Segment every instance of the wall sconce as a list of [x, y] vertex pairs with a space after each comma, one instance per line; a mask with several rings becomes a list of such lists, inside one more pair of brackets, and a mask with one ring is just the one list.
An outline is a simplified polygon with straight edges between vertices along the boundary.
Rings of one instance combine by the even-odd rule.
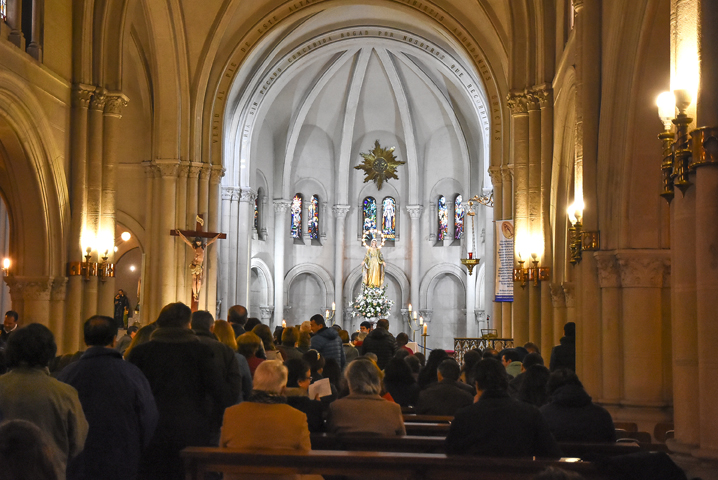
[[[692, 158], [700, 157], [700, 150], [697, 155], [693, 155], [692, 148], [692, 143], [688, 133], [688, 126], [694, 120], [686, 115], [686, 110], [691, 103], [691, 96], [687, 89], [679, 89], [672, 92], [663, 92], [657, 99], [658, 113], [664, 129], [658, 136], [662, 143], [663, 157], [661, 164], [663, 187], [660, 195], [670, 203], [674, 196], [674, 186], [679, 188], [683, 195], [692, 184], [688, 178]], [[676, 108], [680, 111], [677, 116], [673, 118]], [[672, 130], [671, 124], [675, 125], [675, 134]], [[697, 133], [692, 131], [691, 135]]]
[[2, 264], [2, 271], [4, 276], [8, 276], [9, 274], [9, 270], [11, 263], [10, 259], [8, 258], [4, 258]]
[[570, 263], [575, 265], [581, 261], [583, 251], [595, 251], [599, 250], [600, 244], [600, 237], [598, 231], [583, 231], [581, 222], [583, 209], [582, 202], [576, 202], [569, 207], [567, 211], [571, 225], [568, 230], [569, 236]]
[[325, 318], [327, 321], [331, 321], [331, 325], [329, 326], [333, 326], [335, 324], [334, 320], [336, 312], [336, 306], [335, 302], [332, 302], [332, 306], [331, 311], [327, 309], [325, 312]]
[[524, 262], [519, 253], [519, 267], [514, 269], [514, 282], [520, 282], [522, 288], [524, 288], [527, 280], [532, 281], [534, 286], [538, 286], [540, 281], [545, 281], [550, 279], [550, 267], [539, 267], [539, 261], [537, 253], [531, 253], [532, 261], [532, 266], [527, 268], [523, 267]]
[[109, 251], [107, 248], [101, 258], [102, 261], [97, 265], [98, 269], [98, 275], [101, 281], [104, 282], [108, 279], [115, 276], [114, 268], [114, 264], [108, 262], [108, 257]]

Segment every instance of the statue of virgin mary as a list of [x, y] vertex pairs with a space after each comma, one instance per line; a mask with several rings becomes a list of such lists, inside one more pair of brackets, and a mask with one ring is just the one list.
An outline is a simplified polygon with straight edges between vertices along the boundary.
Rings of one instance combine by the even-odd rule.
[[367, 247], [367, 251], [362, 264], [362, 279], [364, 284], [369, 287], [382, 287], [384, 283], [384, 274], [385, 262], [382, 254], [376, 239], [372, 239], [370, 246]]

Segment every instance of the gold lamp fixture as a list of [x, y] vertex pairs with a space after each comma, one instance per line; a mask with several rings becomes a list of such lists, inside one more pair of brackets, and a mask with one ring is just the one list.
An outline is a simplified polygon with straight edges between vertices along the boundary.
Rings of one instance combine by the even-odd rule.
[[11, 263], [11, 262], [10, 258], [7, 258], [7, 257], [3, 259], [2, 264], [2, 271], [4, 276], [8, 276], [9, 274], [9, 270]]
[[539, 267], [539, 258], [537, 253], [531, 253], [531, 266], [527, 268], [523, 266], [525, 262], [522, 258], [521, 254], [519, 252], [519, 258], [517, 262], [519, 264], [518, 268], [514, 268], [514, 282], [520, 283], [523, 289], [526, 285], [527, 281], [532, 281], [534, 286], [538, 286], [539, 282], [549, 280], [550, 278], [550, 267]]
[[470, 276], [472, 274], [474, 267], [480, 263], [480, 258], [474, 258], [475, 252], [477, 252], [476, 245], [476, 238], [474, 224], [474, 218], [476, 214], [473, 210], [473, 205], [476, 203], [491, 207], [494, 205], [493, 198], [493, 190], [487, 195], [480, 196], [476, 195], [468, 200], [468, 208], [466, 214], [471, 220], [471, 227], [470, 231], [472, 240], [471, 245], [467, 245], [467, 258], [461, 258], [461, 263], [466, 266]]
[[600, 236], [598, 231], [583, 231], [582, 221], [583, 207], [583, 202], [577, 199], [567, 210], [568, 215], [571, 226], [568, 230], [569, 236], [568, 240], [570, 255], [570, 263], [575, 265], [581, 261], [583, 251], [594, 251], [599, 250], [600, 244]]

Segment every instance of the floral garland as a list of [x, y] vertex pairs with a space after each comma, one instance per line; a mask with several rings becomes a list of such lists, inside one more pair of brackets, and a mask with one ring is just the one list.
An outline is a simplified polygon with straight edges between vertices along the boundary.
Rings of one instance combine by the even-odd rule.
[[363, 284], [360, 294], [349, 304], [352, 309], [352, 316], [360, 315], [366, 318], [382, 317], [387, 315], [395, 302], [386, 297], [386, 286], [380, 287], [369, 287]]

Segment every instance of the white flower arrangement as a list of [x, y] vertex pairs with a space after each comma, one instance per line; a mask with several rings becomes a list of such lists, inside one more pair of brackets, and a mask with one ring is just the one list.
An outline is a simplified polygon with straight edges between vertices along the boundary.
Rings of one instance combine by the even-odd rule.
[[369, 287], [363, 284], [360, 294], [349, 304], [352, 309], [352, 316], [360, 315], [366, 318], [382, 317], [387, 315], [395, 302], [386, 297], [386, 286], [380, 287]]

